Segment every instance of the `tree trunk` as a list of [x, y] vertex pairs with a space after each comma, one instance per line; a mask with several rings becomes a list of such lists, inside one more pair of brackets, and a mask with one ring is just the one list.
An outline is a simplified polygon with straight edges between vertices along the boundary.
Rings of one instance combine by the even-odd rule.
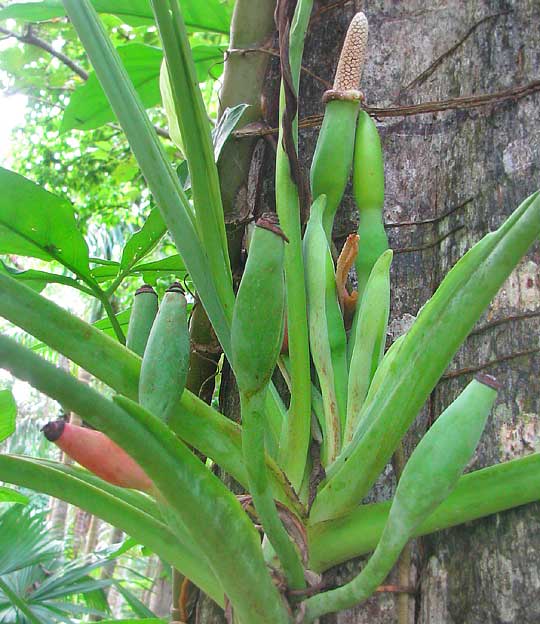
[[[539, 94], [495, 103], [488, 106], [419, 115], [381, 118], [378, 124], [385, 154], [386, 190], [385, 216], [394, 257], [392, 272], [393, 299], [388, 344], [404, 331], [459, 257], [486, 233], [496, 228], [537, 185], [540, 166]], [[369, 105], [384, 107], [448, 99], [468, 95], [492, 93], [536, 80], [540, 57], [540, 4], [535, 0], [449, 0], [437, 2], [374, 0], [365, 6], [363, 2], [316, 0], [306, 43], [300, 98], [300, 120], [324, 112], [320, 97], [331, 82], [347, 25], [357, 9], [366, 11], [370, 27], [368, 58], [361, 85]], [[324, 624], [384, 624], [487, 624], [540, 622], [539, 581], [535, 552], [540, 545], [539, 505], [530, 505], [415, 541], [409, 583], [416, 588], [409, 600], [409, 617], [397, 616], [397, 594], [380, 593], [359, 607], [323, 618]], [[478, 450], [468, 469], [476, 469], [538, 450], [539, 416], [540, 251], [537, 244], [509, 279], [452, 364], [406, 438], [405, 451], [408, 456], [421, 435], [470, 380], [478, 369], [497, 376], [503, 387]], [[259, 193], [251, 196], [249, 209], [258, 213], [273, 206], [274, 153], [268, 149], [258, 180], [250, 185]], [[357, 216], [349, 190], [336, 220], [334, 239], [338, 250], [349, 232], [356, 230]], [[266, 123], [277, 126], [278, 64], [272, 60], [264, 92]], [[300, 133], [300, 157], [307, 174], [319, 128], [305, 126]], [[390, 465], [370, 496], [371, 501], [389, 497], [396, 482]], [[363, 562], [354, 561], [327, 572], [326, 578], [340, 582], [357, 573]], [[204, 624], [223, 623], [222, 615], [210, 614], [196, 620]], [[395, 569], [387, 583], [404, 584]], [[260, 162], [260, 150], [254, 152]]]
[[[381, 120], [380, 127], [386, 164], [386, 192], [385, 213], [391, 245], [395, 252], [392, 274], [393, 298], [393, 339], [403, 331], [458, 258], [488, 231], [495, 229], [518, 204], [538, 186], [540, 144], [538, 94], [526, 98], [474, 109]], [[370, 27], [369, 54], [362, 82], [368, 105], [389, 107], [498, 91], [538, 79], [540, 5], [534, 0], [507, 1], [461, 0], [428, 3], [412, 0], [408, 2], [371, 1], [365, 8]], [[540, 621], [538, 569], [535, 554], [539, 541], [538, 505], [531, 505], [417, 541], [410, 582], [417, 584], [417, 592], [410, 601], [409, 621], [421, 624], [531, 623]], [[409, 453], [423, 431], [469, 382], [475, 370], [481, 369], [497, 376], [503, 388], [471, 468], [476, 469], [538, 450], [539, 412], [539, 375], [540, 253], [537, 244], [506, 284], [453, 363], [407, 438], [406, 449]], [[331, 82], [338, 52], [348, 22], [361, 3], [318, 2], [314, 10], [304, 64], [319, 77]], [[323, 622], [380, 624], [397, 620], [395, 595], [378, 595], [356, 609], [324, 618]], [[325, 86], [306, 74], [301, 87], [302, 117], [323, 112], [319, 99]], [[346, 197], [333, 233], [338, 249], [357, 222], [351, 196]], [[309, 128], [301, 133], [303, 163], [309, 163], [318, 131]], [[375, 488], [375, 498], [387, 497], [393, 484], [392, 473]], [[333, 572], [340, 581], [359, 569], [357, 564], [348, 564]], [[408, 222], [436, 220], [412, 226]]]

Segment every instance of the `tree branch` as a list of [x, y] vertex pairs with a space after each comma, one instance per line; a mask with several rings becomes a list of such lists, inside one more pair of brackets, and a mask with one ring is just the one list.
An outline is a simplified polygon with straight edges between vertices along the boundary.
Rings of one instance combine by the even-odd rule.
[[[0, 33], [4, 34], [8, 37], [12, 37], [21, 42], [41, 48], [56, 58], [70, 69], [84, 81], [88, 79], [89, 75], [86, 71], [66, 55], [56, 50], [51, 44], [35, 35], [30, 27], [27, 29], [26, 33], [22, 34], [0, 27]], [[167, 130], [154, 126], [156, 133], [162, 137], [170, 140], [170, 135]]]
[[38, 47], [47, 52], [64, 64], [85, 81], [88, 79], [88, 73], [81, 67], [66, 55], [56, 50], [51, 44], [35, 35], [29, 27], [25, 34], [19, 34], [4, 28], [0, 26], [0, 32], [21, 42]]
[[[494, 93], [460, 97], [437, 101], [429, 101], [420, 104], [397, 106], [387, 108], [367, 106], [362, 107], [369, 115], [376, 118], [397, 117], [405, 117], [423, 114], [442, 112], [450, 110], [462, 110], [485, 106], [491, 104], [498, 104], [508, 100], [517, 100], [535, 93], [540, 92], [540, 79], [524, 85], [510, 88]], [[265, 128], [249, 126], [232, 133], [237, 138], [271, 135], [278, 133], [278, 128]], [[319, 127], [323, 119], [323, 114], [307, 117], [300, 121], [299, 128]]]

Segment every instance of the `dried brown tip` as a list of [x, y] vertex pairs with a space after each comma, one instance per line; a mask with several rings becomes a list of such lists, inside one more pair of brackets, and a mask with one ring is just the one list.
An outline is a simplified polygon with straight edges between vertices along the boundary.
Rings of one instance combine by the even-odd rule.
[[183, 286], [178, 282], [174, 282], [169, 286], [165, 292], [172, 292], [179, 293], [183, 295], [185, 294], [185, 292]]
[[333, 90], [339, 92], [357, 91], [359, 88], [361, 76], [365, 60], [368, 35], [368, 24], [367, 19], [364, 13], [358, 12], [353, 18], [349, 26], [342, 49], [334, 81]]
[[255, 225], [262, 228], [269, 230], [281, 237], [288, 244], [289, 240], [281, 229], [279, 224], [279, 220], [277, 214], [272, 212], [265, 212], [261, 216], [257, 221]]
[[58, 420], [56, 421], [52, 421], [46, 424], [41, 430], [45, 436], [48, 441], [54, 442], [60, 438], [64, 430], [65, 426], [65, 420]]
[[485, 373], [481, 373], [475, 376], [475, 380], [497, 391], [500, 390], [501, 386], [500, 382], [493, 376]]
[[135, 296], [146, 293], [150, 294], [154, 294], [157, 298], [157, 294], [153, 287], [147, 284], [143, 284], [135, 293]]
[[354, 263], [358, 253], [358, 248], [359, 236], [356, 234], [351, 234], [348, 237], [338, 258], [336, 266], [336, 285], [338, 293], [338, 298], [342, 312], [344, 311], [344, 301], [348, 293], [346, 289], [346, 284], [349, 272]]

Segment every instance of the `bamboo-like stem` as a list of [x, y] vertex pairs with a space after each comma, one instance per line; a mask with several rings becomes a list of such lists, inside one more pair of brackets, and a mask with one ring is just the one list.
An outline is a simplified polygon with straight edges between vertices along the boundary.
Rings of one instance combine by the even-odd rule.
[[[470, 473], [460, 478], [456, 487], [452, 493], [421, 525], [415, 533], [414, 537], [428, 534], [532, 502], [540, 499], [540, 452]], [[329, 568], [372, 551], [377, 545], [386, 522], [391, 503], [387, 502], [358, 506], [353, 512], [341, 518], [307, 526], [310, 558], [309, 568], [320, 573]]]
[[[291, 380], [291, 402], [286, 426], [283, 432], [280, 462], [294, 487], [299, 490], [302, 481], [307, 457], [310, 435], [311, 403], [311, 386], [306, 297], [302, 251], [299, 194], [298, 189], [292, 180], [289, 162], [283, 147], [283, 126], [281, 123], [276, 164], [276, 206], [281, 226], [289, 241], [285, 251], [285, 274], [287, 294], [287, 317]], [[297, 4], [290, 33], [289, 44], [289, 59], [294, 87], [298, 94], [301, 62], [305, 37], [313, 4], [313, 0], [300, 0]], [[284, 86], [282, 81], [280, 96], [280, 119], [282, 119], [285, 108]], [[294, 143], [298, 150], [298, 125], [297, 112], [293, 125]]]

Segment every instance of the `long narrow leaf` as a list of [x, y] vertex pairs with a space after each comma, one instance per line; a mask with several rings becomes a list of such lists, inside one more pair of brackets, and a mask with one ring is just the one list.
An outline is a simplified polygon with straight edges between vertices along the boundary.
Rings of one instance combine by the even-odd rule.
[[92, 424], [102, 430], [127, 451], [145, 470], [201, 549], [240, 618], [254, 624], [264, 624], [268, 622], [286, 623], [290, 621], [280, 596], [273, 584], [262, 555], [258, 533], [235, 497], [172, 433], [163, 422], [132, 401], [124, 398], [118, 402], [122, 407], [105, 399], [94, 390], [7, 338], [0, 337], [0, 363], [16, 376], [29, 382], [41, 391], [48, 394]]
[[[0, 274], [0, 315], [17, 325], [67, 357], [118, 392], [132, 398], [137, 398], [141, 359], [135, 354], [96, 328], [88, 324], [16, 281]], [[241, 430], [238, 425], [215, 410], [189, 391], [185, 390], [169, 424], [173, 431], [182, 439], [212, 459], [239, 482], [247, 487], [247, 476], [242, 456], [241, 441]], [[275, 498], [301, 513], [295, 494], [279, 469], [271, 459], [267, 457]]]
[[[283, 126], [282, 122], [285, 112], [285, 94], [283, 79], [280, 94], [280, 129], [276, 162], [276, 208], [280, 221], [281, 227], [290, 241], [285, 250], [285, 271], [287, 295], [287, 310], [288, 338], [291, 374], [291, 402], [287, 421], [283, 433], [283, 441], [280, 462], [292, 484], [299, 490], [304, 474], [310, 437], [311, 401], [311, 382], [309, 344], [301, 233], [299, 191], [292, 178], [289, 160], [283, 146]], [[299, 0], [296, 5], [289, 35], [289, 53], [290, 70], [294, 91], [298, 93], [302, 57], [305, 37], [313, 5], [313, 0]], [[293, 118], [291, 140], [298, 151], [298, 108], [286, 111]]]
[[[535, 501], [540, 499], [540, 452], [524, 457], [472, 472], [460, 478], [455, 489], [450, 495], [421, 525], [415, 532], [415, 536], [425, 535]], [[315, 524], [308, 528], [308, 538], [310, 558], [309, 568], [320, 573], [336, 565], [374, 550], [380, 538], [385, 525], [391, 505], [391, 501], [358, 506], [353, 512], [341, 518]]]
[[225, 312], [231, 319], [234, 300], [222, 203], [217, 169], [214, 157], [214, 151], [207, 114], [198, 84], [195, 67], [178, 0], [152, 0], [152, 4], [163, 45], [171, 92], [174, 100], [176, 115], [182, 139], [183, 150], [188, 161], [198, 232], [206, 253]]
[[423, 308], [414, 324], [405, 337], [386, 376], [369, 402], [365, 404], [360, 417], [360, 426], [353, 440], [337, 460], [337, 470], [319, 493], [312, 509], [312, 520], [319, 521], [339, 516], [358, 505], [387, 463], [395, 449], [454, 355], [504, 281], [540, 233], [540, 195], [538, 192], [525, 200], [499, 229], [483, 238], [450, 271], [433, 296]]

